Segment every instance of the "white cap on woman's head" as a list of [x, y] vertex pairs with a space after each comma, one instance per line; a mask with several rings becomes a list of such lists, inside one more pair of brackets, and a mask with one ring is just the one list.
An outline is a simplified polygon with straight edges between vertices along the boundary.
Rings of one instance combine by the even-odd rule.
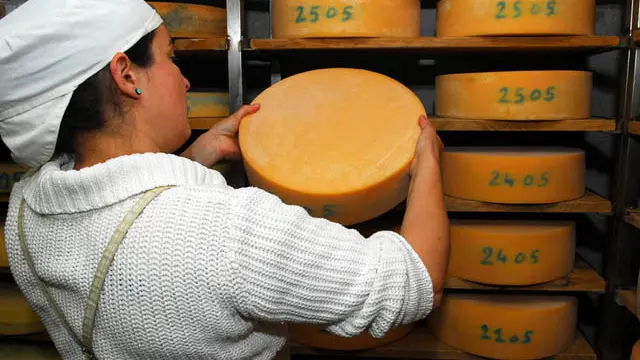
[[75, 89], [86, 80], [107, 65], [116, 53], [126, 51], [144, 36], [162, 24], [162, 20], [155, 10], [143, 0], [30, 0], [0, 20], [0, 136], [11, 151], [13, 159], [18, 163], [31, 167], [39, 166], [49, 160], [54, 152], [62, 117]]

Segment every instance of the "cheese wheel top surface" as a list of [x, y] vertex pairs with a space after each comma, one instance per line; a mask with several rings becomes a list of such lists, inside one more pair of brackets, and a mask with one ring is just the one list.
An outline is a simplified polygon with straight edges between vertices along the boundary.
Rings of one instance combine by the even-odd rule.
[[239, 138], [245, 160], [262, 176], [283, 187], [312, 194], [341, 194], [359, 191], [379, 183], [406, 169], [413, 159], [416, 143], [420, 132], [418, 117], [426, 112], [420, 100], [406, 87], [390, 77], [366, 70], [335, 68], [310, 71], [292, 76], [273, 85], [258, 96], [253, 102], [261, 104], [261, 109], [241, 122]]

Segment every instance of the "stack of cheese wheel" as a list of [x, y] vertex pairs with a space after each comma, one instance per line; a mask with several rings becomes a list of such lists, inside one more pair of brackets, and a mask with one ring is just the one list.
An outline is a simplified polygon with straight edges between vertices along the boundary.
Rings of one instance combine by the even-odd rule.
[[0, 283], [0, 335], [23, 335], [44, 332], [45, 328], [37, 314], [32, 309], [15, 283]]
[[38, 360], [62, 360], [62, 357], [58, 353], [52, 343], [22, 343], [0, 342], [0, 359]]
[[542, 359], [556, 355], [566, 350], [575, 340], [577, 324], [577, 299], [569, 296], [561, 296], [462, 294], [451, 294], [445, 296], [441, 305], [429, 315], [427, 320], [433, 334], [441, 341], [453, 347], [478, 356], [495, 359], [511, 359], [515, 360]]
[[448, 118], [486, 120], [503, 120], [520, 121], [585, 119], [590, 117], [591, 105], [592, 73], [585, 71], [555, 71], [513, 71], [460, 73], [440, 75], [436, 77], [435, 85], [436, 89], [435, 111], [437, 116]]
[[272, 0], [271, 5], [272, 33], [273, 38], [318, 38], [373, 37], [419, 37], [421, 32], [421, 7], [420, 0], [380, 0], [372, 1], [350, 0]]
[[477, 36], [498, 35], [594, 35], [595, 21], [595, 0], [563, 0], [505, 1], [453, 0], [440, 0], [437, 5], [436, 34], [440, 37]]
[[498, 147], [449, 147], [444, 150], [441, 163], [443, 178], [444, 194], [457, 198], [494, 203], [515, 204], [543, 204], [567, 201], [582, 197], [585, 191], [585, 155], [583, 150], [563, 147], [553, 148]]
[[226, 9], [211, 6], [166, 2], [161, 2], [149, 1], [148, 4], [154, 8], [162, 18], [165, 25], [172, 38], [208, 38], [226, 36], [227, 30]]
[[[302, 206], [313, 216], [326, 218], [345, 225], [357, 224], [376, 218], [392, 209], [406, 198], [409, 184], [409, 169], [414, 156], [417, 139], [420, 133], [418, 118], [425, 110], [420, 100], [405, 86], [386, 76], [366, 70], [335, 68], [310, 71], [286, 78], [261, 93], [253, 102], [261, 105], [260, 111], [245, 118], [240, 125], [239, 138], [249, 182], [278, 196], [286, 203]], [[289, 330], [294, 341], [316, 347], [341, 350], [372, 348], [395, 340], [403, 336], [410, 330], [410, 326], [395, 329], [382, 339], [376, 339], [366, 333], [346, 339], [331, 335], [314, 326], [304, 325], [292, 325]]]
[[575, 223], [567, 221], [498, 220], [469, 220], [451, 219], [450, 224], [450, 240], [451, 244], [450, 257], [447, 275], [470, 281], [492, 285], [525, 286], [548, 282], [567, 276], [573, 270], [575, 257]]

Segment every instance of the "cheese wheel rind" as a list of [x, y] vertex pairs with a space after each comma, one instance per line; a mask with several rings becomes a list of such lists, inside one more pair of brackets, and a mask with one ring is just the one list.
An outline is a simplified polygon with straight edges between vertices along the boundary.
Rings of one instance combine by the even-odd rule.
[[228, 93], [206, 92], [187, 92], [187, 98], [188, 118], [224, 117], [229, 116], [229, 97]]
[[460, 0], [440, 0], [437, 5], [436, 34], [440, 37], [501, 35], [593, 35], [595, 26], [595, 0], [516, 0], [494, 1]]
[[225, 36], [227, 32], [226, 10], [221, 8], [203, 5], [163, 2], [146, 2], [156, 10], [163, 20], [163, 23], [173, 38], [208, 38], [221, 36]]
[[0, 335], [22, 335], [42, 332], [46, 330], [38, 315], [32, 309], [17, 285], [9, 283], [2, 283], [0, 286]]
[[490, 120], [551, 120], [586, 119], [590, 117], [591, 105], [592, 73], [585, 71], [557, 71], [514, 71], [449, 74], [437, 76], [435, 82], [436, 92], [435, 111], [438, 116], [452, 118]]
[[566, 276], [573, 270], [575, 261], [575, 223], [568, 221], [499, 220], [481, 220], [451, 219], [450, 224], [450, 235], [451, 249], [447, 275], [483, 284], [513, 286], [530, 285], [552, 281]]
[[583, 150], [563, 147], [550, 148], [502, 147], [445, 147], [442, 156], [443, 189], [446, 195], [462, 199], [507, 204], [545, 204], [573, 200], [585, 195], [585, 154]]
[[349, 351], [369, 349], [379, 347], [396, 341], [406, 336], [413, 328], [413, 324], [406, 325], [390, 329], [382, 338], [375, 338], [366, 331], [356, 336], [348, 338], [337, 336], [322, 330], [321, 328], [313, 325], [303, 324], [289, 324], [289, 333], [292, 340], [298, 343], [320, 349]]
[[419, 37], [421, 30], [421, 6], [419, 0], [381, 0], [371, 1], [349, 0], [273, 0], [272, 5], [272, 38], [307, 38], [372, 37]]
[[427, 320], [432, 332], [437, 339], [450, 346], [475, 355], [495, 359], [509, 359], [518, 360], [541, 359], [556, 355], [566, 350], [575, 340], [577, 324], [577, 298], [568, 296], [496, 295], [474, 294], [451, 294], [445, 296], [441, 305], [430, 314]]
[[325, 218], [347, 225], [363, 222], [374, 218], [388, 211], [406, 199], [409, 182], [409, 172], [420, 130], [418, 119], [425, 111], [423, 104], [412, 91], [392, 78], [367, 70], [335, 68], [309, 71], [292, 76], [273, 85], [255, 98], [253, 102], [262, 104], [260, 111], [245, 118], [240, 125], [239, 136], [246, 171], [249, 182], [280, 197], [285, 203], [303, 206], [312, 216]]

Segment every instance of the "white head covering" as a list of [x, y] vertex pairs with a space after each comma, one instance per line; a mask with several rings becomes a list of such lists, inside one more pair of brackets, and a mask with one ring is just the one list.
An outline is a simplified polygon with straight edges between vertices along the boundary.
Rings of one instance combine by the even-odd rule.
[[144, 0], [30, 0], [0, 20], [0, 136], [11, 151], [13, 159], [18, 163], [31, 167], [39, 166], [49, 160], [54, 152], [62, 117], [74, 91], [80, 84], [106, 66], [117, 52], [124, 52], [134, 45], [140, 38], [154, 30], [163, 22], [160, 16]]

